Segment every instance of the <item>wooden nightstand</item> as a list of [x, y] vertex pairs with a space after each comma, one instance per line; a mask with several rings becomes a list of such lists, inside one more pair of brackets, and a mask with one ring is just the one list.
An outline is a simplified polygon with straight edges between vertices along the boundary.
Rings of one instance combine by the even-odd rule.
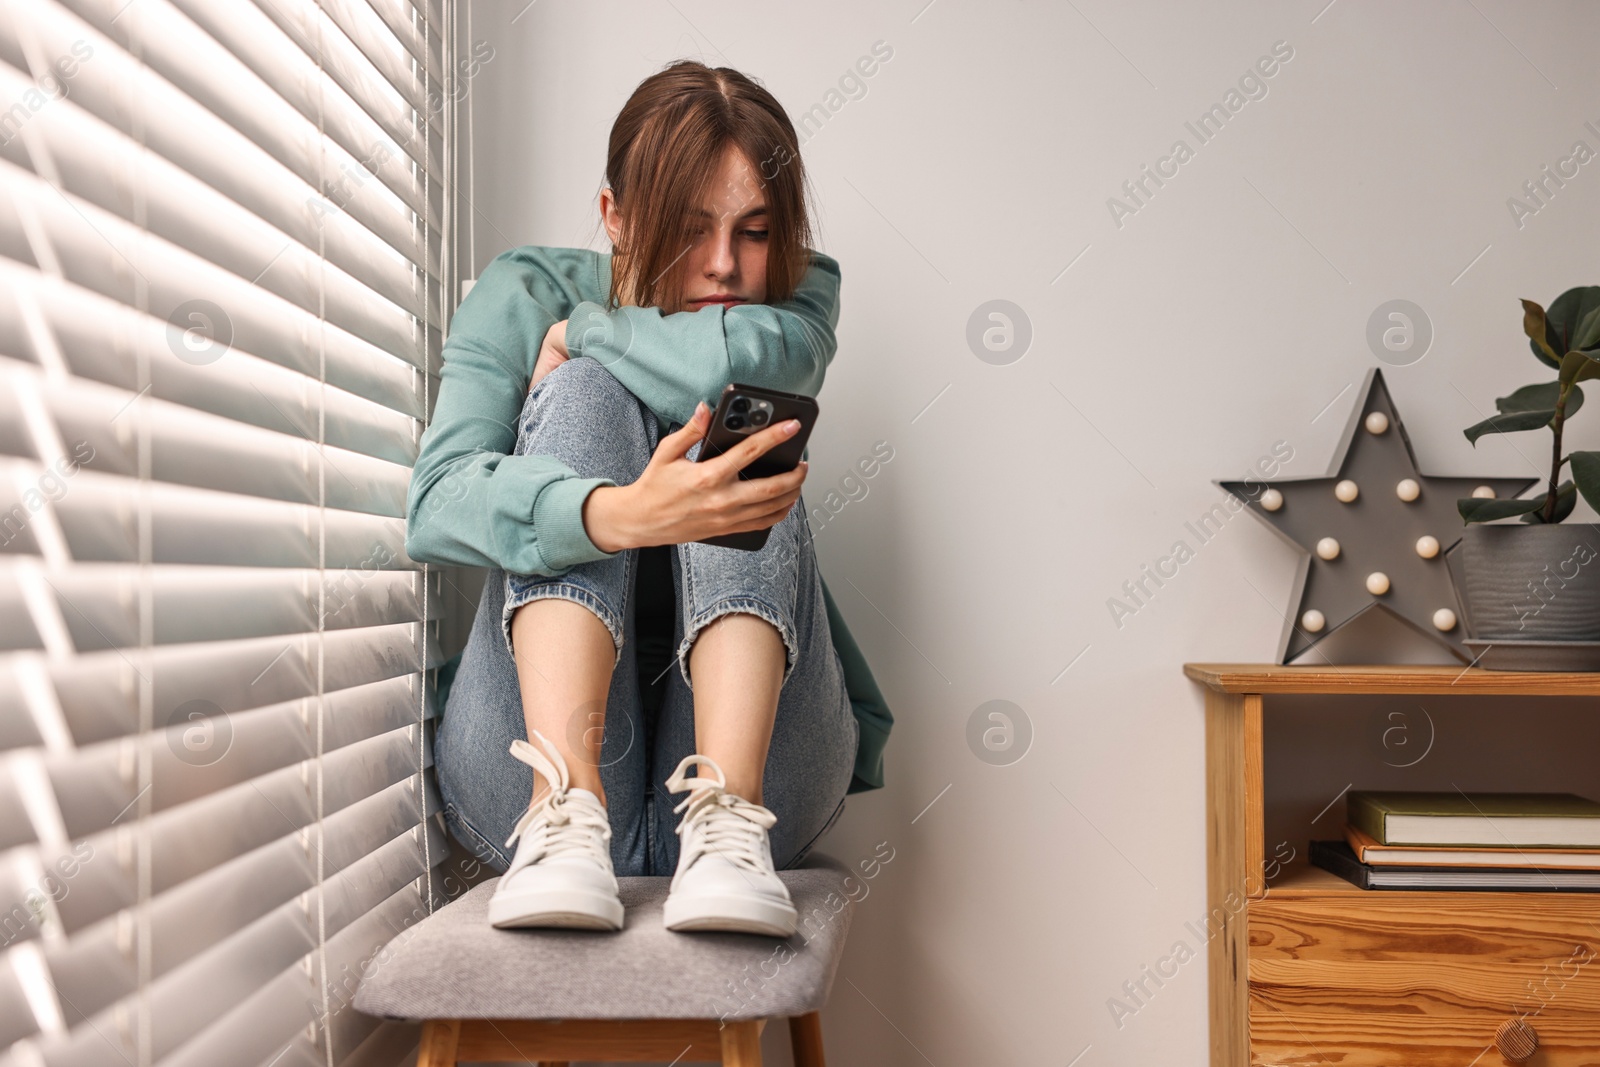
[[[1340, 695], [1395, 694], [1542, 696], [1600, 696], [1600, 674], [1541, 674], [1441, 667], [1297, 667], [1190, 663], [1185, 674], [1206, 686], [1208, 909], [1217, 933], [1209, 942], [1211, 1067], [1313, 1067], [1494, 1067], [1521, 1062], [1533, 1067], [1600, 1067], [1600, 893], [1366, 891], [1318, 868], [1298, 869], [1268, 885], [1275, 859], [1264, 852], [1263, 696], [1278, 694]], [[1510, 1029], [1532, 1028], [1539, 1048], [1525, 1061], [1505, 1057], [1525, 1050], [1527, 1033], [1496, 1034], [1511, 1019]]]

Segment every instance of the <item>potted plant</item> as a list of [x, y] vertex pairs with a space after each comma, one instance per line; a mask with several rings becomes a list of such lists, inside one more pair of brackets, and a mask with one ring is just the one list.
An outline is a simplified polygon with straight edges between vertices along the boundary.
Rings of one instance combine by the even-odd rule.
[[[1567, 421], [1580, 410], [1585, 397], [1579, 383], [1600, 376], [1600, 286], [1570, 288], [1545, 309], [1533, 301], [1523, 300], [1524, 326], [1534, 357], [1558, 372], [1556, 380], [1532, 384], [1496, 400], [1497, 414], [1463, 431], [1473, 443], [1486, 434], [1548, 429], [1552, 435], [1550, 476], [1544, 493], [1519, 499], [1471, 498], [1458, 500], [1458, 510], [1468, 526], [1462, 544], [1463, 593], [1474, 638], [1492, 641], [1600, 641], [1600, 524], [1562, 524], [1573, 511], [1579, 496], [1600, 511], [1600, 451], [1576, 451], [1563, 455], [1563, 436]], [[1487, 524], [1516, 517], [1517, 523]]]

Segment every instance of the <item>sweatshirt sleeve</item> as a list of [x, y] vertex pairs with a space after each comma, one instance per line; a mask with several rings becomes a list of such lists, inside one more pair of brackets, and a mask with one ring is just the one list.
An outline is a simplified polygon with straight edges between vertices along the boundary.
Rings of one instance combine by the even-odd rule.
[[455, 314], [445, 346], [437, 400], [430, 425], [422, 437], [408, 493], [406, 549], [413, 559], [432, 563], [501, 568], [517, 574], [559, 574], [577, 564], [609, 555], [594, 546], [582, 524], [582, 507], [589, 492], [610, 480], [582, 478], [554, 457], [514, 454], [518, 422], [542, 339], [552, 324], [566, 317], [580, 295], [575, 281], [585, 265], [574, 256], [571, 264], [546, 257], [544, 251], [525, 248], [504, 254], [487, 267]]
[[570, 356], [596, 359], [653, 411], [676, 423], [686, 423], [701, 399], [713, 404], [726, 385], [735, 382], [816, 397], [822, 386], [826, 370], [836, 350], [835, 330], [839, 313], [840, 273], [836, 260], [813, 249], [811, 261], [791, 299], [775, 304], [706, 307], [696, 311], [662, 315], [660, 308], [624, 307], [609, 311], [596, 301], [580, 301], [569, 315], [566, 342]]

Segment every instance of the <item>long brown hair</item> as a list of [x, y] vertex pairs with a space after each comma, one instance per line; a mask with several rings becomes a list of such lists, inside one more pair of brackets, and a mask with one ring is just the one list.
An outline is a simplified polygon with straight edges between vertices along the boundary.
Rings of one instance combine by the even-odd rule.
[[612, 125], [605, 176], [623, 216], [622, 229], [612, 256], [611, 303], [678, 309], [684, 290], [681, 260], [686, 249], [685, 226], [712, 182], [727, 146], [740, 148], [756, 172], [754, 180], [766, 194], [768, 239], [767, 300], [773, 302], [789, 299], [809, 263], [810, 227], [805, 201], [805, 177], [794, 127], [773, 95], [741, 72], [683, 59], [642, 81]]

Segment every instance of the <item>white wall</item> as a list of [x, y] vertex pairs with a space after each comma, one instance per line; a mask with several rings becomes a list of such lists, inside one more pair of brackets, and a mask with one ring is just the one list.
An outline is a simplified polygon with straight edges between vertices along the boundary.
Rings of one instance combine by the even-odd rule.
[[[1201, 698], [1179, 670], [1186, 660], [1270, 660], [1289, 599], [1296, 557], [1259, 523], [1238, 517], [1119, 629], [1105, 603], [1221, 495], [1210, 479], [1237, 477], [1281, 440], [1295, 450], [1287, 475], [1323, 474], [1372, 355], [1364, 338], [1368, 314], [1388, 299], [1409, 298], [1428, 312], [1436, 338], [1421, 362], [1385, 371], [1426, 473], [1535, 475], [1548, 445], [1530, 436], [1469, 446], [1460, 433], [1514, 387], [1544, 377], [1521, 337], [1518, 296], [1547, 302], [1570, 285], [1599, 283], [1600, 161], [1590, 164], [1519, 230], [1505, 201], [1580, 139], [1600, 150], [1600, 100], [1590, 47], [1600, 29], [1600, 7], [1573, 4], [1335, 2], [983, 4], [954, 0], [757, 6], [692, 0], [622, 4], [538, 0], [511, 24], [523, 0], [476, 0], [472, 35], [496, 50], [471, 87], [477, 143], [473, 199], [478, 264], [512, 244], [589, 244], [610, 122], [636, 83], [674, 57], [691, 56], [758, 75], [797, 116], [881, 39], [895, 54], [803, 148], [819, 199], [821, 246], [843, 264], [841, 337], [813, 447], [813, 502], [880, 438], [896, 457], [818, 536], [823, 567], [897, 714], [884, 790], [853, 798], [825, 849], [853, 863], [887, 840], [897, 857], [870, 884], [825, 1021], [832, 1064], [1041, 1064], [1124, 1065], [1207, 1063], [1204, 960], [1189, 963], [1119, 1029], [1106, 1004], [1205, 913]], [[1105, 202], [1189, 132], [1185, 128], [1280, 40], [1294, 58], [1135, 215], [1115, 226]], [[1032, 349], [1009, 367], [980, 362], [964, 340], [968, 315], [994, 297], [1020, 304], [1033, 324]], [[965, 741], [968, 715], [994, 698], [1018, 703], [1036, 732], [1029, 753], [1010, 767], [981, 763]], [[1382, 719], [1353, 715], [1350, 727], [1373, 735], [1308, 765], [1330, 783], [1407, 784], [1380, 765]], [[1433, 759], [1474, 752], [1471, 715]], [[1579, 416], [1576, 445], [1595, 447], [1600, 420]], [[1293, 800], [1302, 833], [1317, 805]]]

